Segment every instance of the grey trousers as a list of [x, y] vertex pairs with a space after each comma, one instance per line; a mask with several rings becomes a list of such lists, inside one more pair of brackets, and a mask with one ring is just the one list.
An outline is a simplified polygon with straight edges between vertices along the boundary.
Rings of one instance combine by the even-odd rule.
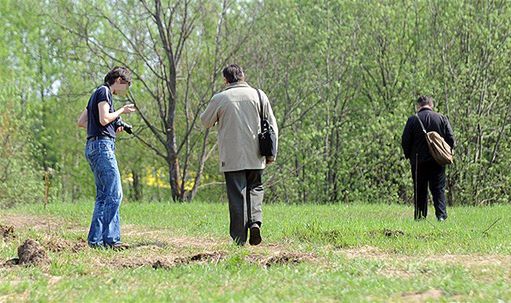
[[229, 204], [230, 222], [230, 234], [232, 238], [237, 244], [242, 245], [247, 241], [247, 235], [249, 227], [256, 222], [260, 227], [262, 223], [262, 204], [264, 192], [262, 181], [262, 174], [263, 170], [241, 170], [243, 171], [225, 172], [226, 185]]

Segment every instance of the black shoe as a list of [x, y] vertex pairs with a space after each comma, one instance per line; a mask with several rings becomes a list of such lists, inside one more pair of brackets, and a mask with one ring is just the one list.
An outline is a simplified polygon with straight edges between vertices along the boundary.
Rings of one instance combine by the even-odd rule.
[[260, 244], [262, 240], [260, 231], [260, 227], [256, 224], [254, 224], [250, 229], [249, 245], [256, 245]]

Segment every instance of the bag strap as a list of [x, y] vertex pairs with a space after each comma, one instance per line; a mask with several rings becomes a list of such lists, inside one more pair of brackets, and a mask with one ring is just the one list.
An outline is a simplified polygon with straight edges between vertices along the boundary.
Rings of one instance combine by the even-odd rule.
[[260, 89], [256, 89], [257, 93], [258, 93], [258, 97], [260, 108], [259, 114], [260, 118], [261, 122], [262, 121], [264, 117], [263, 116], [263, 106], [261, 94], [259, 90]]
[[260, 124], [261, 132], [265, 131], [264, 130], [264, 119], [263, 106], [261, 94], [259, 90], [260, 89], [256, 89], [258, 96], [260, 108], [259, 114], [260, 118]]
[[422, 122], [417, 113], [415, 113], [415, 115], [417, 118], [419, 122], [424, 133], [427, 134], [427, 132]]

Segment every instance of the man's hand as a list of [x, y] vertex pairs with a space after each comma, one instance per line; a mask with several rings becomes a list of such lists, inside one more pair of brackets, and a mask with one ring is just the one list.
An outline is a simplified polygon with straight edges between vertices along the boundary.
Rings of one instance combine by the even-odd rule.
[[133, 104], [127, 104], [122, 107], [123, 113], [128, 114], [136, 111], [135, 105]]
[[124, 127], [120, 126], [122, 127], [118, 127], [116, 130], [116, 133], [120, 133], [120, 132], [124, 131]]
[[267, 156], [266, 159], [266, 164], [273, 164], [271, 163], [275, 162], [275, 157], [271, 156]]

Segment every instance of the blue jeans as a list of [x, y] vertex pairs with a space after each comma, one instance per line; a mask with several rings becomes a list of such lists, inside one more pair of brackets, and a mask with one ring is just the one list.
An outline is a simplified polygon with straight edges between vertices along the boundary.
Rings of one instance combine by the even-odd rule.
[[89, 163], [95, 179], [96, 191], [96, 200], [89, 233], [88, 236], [88, 242], [90, 246], [110, 246], [116, 243], [120, 242], [120, 221], [119, 210], [121, 202], [123, 196], [120, 175], [115, 155], [115, 143], [113, 139], [105, 138], [101, 138], [96, 140], [87, 142], [85, 150], [85, 155]]

